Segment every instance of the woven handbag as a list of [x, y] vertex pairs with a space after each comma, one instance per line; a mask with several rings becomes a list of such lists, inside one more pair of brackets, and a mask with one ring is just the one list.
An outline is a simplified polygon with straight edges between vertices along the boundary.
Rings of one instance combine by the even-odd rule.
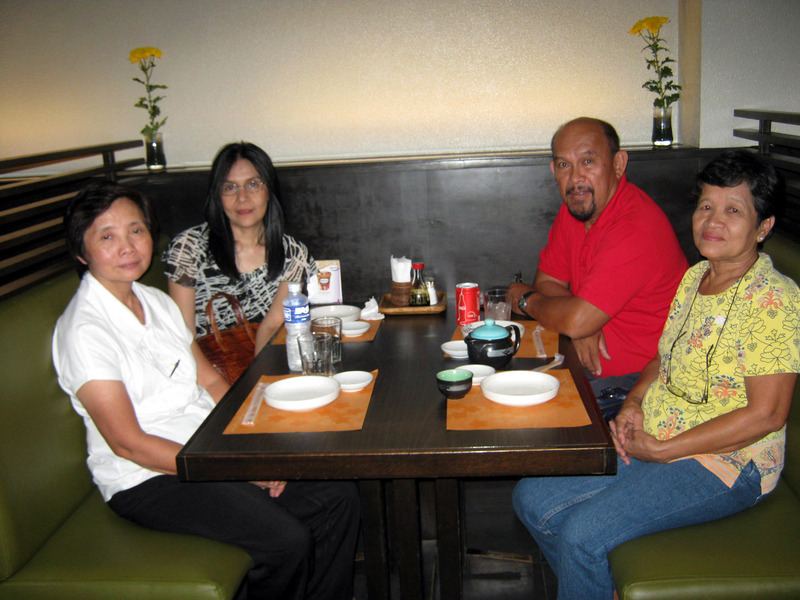
[[[246, 319], [241, 305], [237, 298], [224, 292], [218, 292], [207, 302], [206, 311], [210, 324], [211, 332], [197, 340], [202, 351], [216, 369], [226, 380], [229, 384], [233, 384], [254, 358], [255, 341], [258, 324], [251, 323]], [[216, 317], [213, 306], [214, 301], [221, 297], [226, 299], [231, 306], [236, 316], [237, 324], [230, 329], [222, 330], [218, 328]]]

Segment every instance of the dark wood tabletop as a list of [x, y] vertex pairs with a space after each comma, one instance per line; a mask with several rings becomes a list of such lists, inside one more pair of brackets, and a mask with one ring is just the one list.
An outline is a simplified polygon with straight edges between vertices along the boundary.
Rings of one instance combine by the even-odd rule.
[[[401, 598], [420, 598], [422, 584], [417, 479], [435, 479], [439, 577], [442, 598], [455, 599], [461, 596], [462, 555], [458, 480], [462, 478], [570, 474], [613, 474], [616, 470], [616, 456], [610, 436], [571, 342], [562, 336], [558, 343], [592, 423], [584, 427], [458, 431], [446, 430], [446, 401], [436, 387], [435, 372], [468, 362], [445, 357], [439, 345], [450, 340], [456, 328], [454, 307], [440, 314], [386, 316], [372, 342], [344, 342], [342, 370], [379, 370], [363, 427], [357, 431], [311, 433], [247, 434], [222, 434], [261, 375], [288, 374], [284, 345], [267, 345], [180, 452], [177, 464], [179, 476], [186, 481], [226, 480], [354, 479], [359, 481], [362, 500], [362, 526], [370, 598], [388, 598], [391, 594], [390, 563], [398, 564]], [[549, 361], [514, 357], [507, 369], [531, 369]], [[395, 506], [404, 506], [387, 525], [384, 498], [390, 492]], [[388, 493], [382, 484], [392, 481]]]
[[[555, 474], [608, 474], [615, 470], [616, 457], [609, 434], [571, 344], [562, 336], [560, 347], [593, 423], [585, 427], [467, 431], [446, 430], [446, 402], [436, 387], [435, 372], [467, 362], [445, 357], [440, 347], [455, 332], [454, 309], [444, 314], [385, 317], [373, 342], [343, 343], [342, 370], [379, 370], [363, 429], [356, 431], [315, 433], [223, 435], [223, 431], [261, 375], [288, 374], [284, 345], [267, 345], [178, 455], [178, 473], [184, 480], [329, 479], [380, 479], [540, 475]], [[513, 358], [508, 369], [529, 369], [545, 363], [546, 359]]]

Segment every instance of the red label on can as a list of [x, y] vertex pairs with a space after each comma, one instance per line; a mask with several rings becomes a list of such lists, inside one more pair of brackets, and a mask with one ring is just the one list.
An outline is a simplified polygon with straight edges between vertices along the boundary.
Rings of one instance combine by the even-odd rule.
[[457, 324], [460, 326], [480, 320], [480, 306], [479, 302], [480, 294], [478, 283], [459, 283], [456, 287]]

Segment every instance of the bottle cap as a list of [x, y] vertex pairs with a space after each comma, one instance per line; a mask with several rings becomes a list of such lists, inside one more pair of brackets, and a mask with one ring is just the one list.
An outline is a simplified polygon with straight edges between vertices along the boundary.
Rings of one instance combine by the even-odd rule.
[[415, 269], [423, 269], [424, 267], [424, 263], [420, 262], [414, 262], [416, 263], [412, 263], [412, 268]]
[[298, 293], [302, 292], [302, 283], [298, 282], [289, 282], [288, 285], [288, 291], [291, 293]]

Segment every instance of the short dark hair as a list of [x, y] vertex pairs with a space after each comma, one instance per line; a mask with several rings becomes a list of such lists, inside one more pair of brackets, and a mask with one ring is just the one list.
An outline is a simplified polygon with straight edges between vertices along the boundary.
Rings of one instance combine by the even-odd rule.
[[86, 231], [90, 228], [98, 216], [106, 212], [117, 199], [126, 198], [136, 204], [141, 211], [144, 218], [146, 226], [152, 238], [157, 237], [157, 227], [154, 213], [148, 197], [135, 189], [117, 184], [113, 182], [105, 181], [103, 182], [90, 184], [71, 199], [66, 209], [64, 220], [67, 250], [76, 261], [79, 274], [83, 273], [89, 267], [78, 259], [86, 260], [84, 239]]
[[268, 280], [273, 280], [278, 278], [283, 269], [285, 257], [285, 251], [283, 245], [284, 219], [277, 173], [271, 160], [266, 152], [254, 144], [243, 141], [226, 145], [219, 150], [212, 164], [204, 211], [209, 228], [209, 245], [210, 251], [221, 271], [234, 281], [240, 279], [240, 273], [236, 265], [234, 240], [229, 220], [222, 205], [221, 192], [222, 186], [234, 164], [241, 159], [248, 160], [254, 167], [267, 188], [268, 204], [264, 220], [264, 234], [268, 265]]
[[555, 155], [555, 150], [554, 146], [555, 140], [559, 133], [567, 126], [578, 121], [585, 121], [593, 123], [601, 127], [603, 133], [607, 140], [612, 158], [620, 149], [620, 138], [614, 127], [609, 123], [599, 119], [588, 117], [582, 117], [572, 120], [561, 125], [552, 136], [551, 141], [551, 154]]
[[699, 199], [704, 185], [719, 187], [735, 187], [746, 182], [751, 193], [759, 224], [768, 218], [777, 215], [782, 203], [782, 182], [776, 170], [765, 158], [750, 150], [744, 149], [733, 149], [725, 151], [713, 159], [697, 174], [693, 198], [695, 202]]

